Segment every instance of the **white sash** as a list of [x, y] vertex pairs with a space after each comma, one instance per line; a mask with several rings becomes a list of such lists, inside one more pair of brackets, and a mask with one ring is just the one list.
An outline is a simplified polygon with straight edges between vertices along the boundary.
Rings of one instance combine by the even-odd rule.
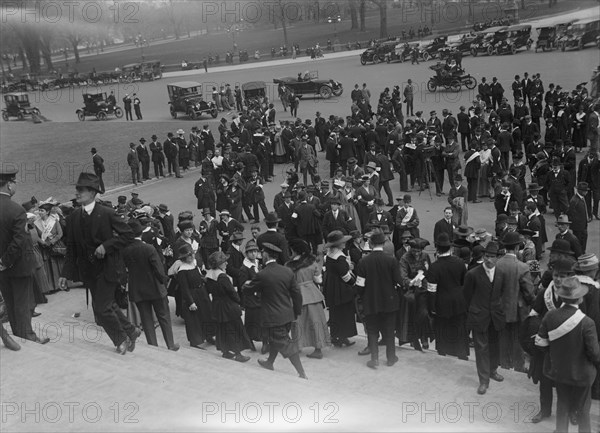
[[[556, 307], [553, 301], [553, 296], [554, 284], [555, 283], [551, 282], [544, 293], [544, 302], [548, 311], [551, 311], [556, 309]], [[562, 302], [561, 305], [562, 307]]]
[[470, 156], [466, 162], [466, 166], [467, 165], [476, 158], [480, 156], [480, 153], [476, 151]]
[[408, 207], [406, 211], [407, 211], [407, 213], [402, 220], [402, 225], [406, 225], [412, 218], [414, 212], [414, 208], [412, 207]]
[[558, 328], [548, 332], [548, 336], [550, 341], [557, 340], [571, 331], [587, 316], [578, 309], [577, 310], [574, 315], [561, 324]]

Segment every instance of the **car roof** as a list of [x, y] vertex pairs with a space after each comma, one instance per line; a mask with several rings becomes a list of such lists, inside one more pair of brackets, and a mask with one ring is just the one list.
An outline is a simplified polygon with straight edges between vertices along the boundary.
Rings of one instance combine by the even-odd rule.
[[508, 27], [508, 30], [511, 31], [517, 31], [522, 30], [531, 29], [531, 25], [525, 24], [518, 24], [520, 25], [515, 25]]
[[197, 82], [191, 81], [180, 81], [182, 82], [169, 83], [168, 86], [179, 87], [184, 88], [197, 87], [201, 87], [201, 84]]
[[560, 26], [567, 26], [571, 24], [573, 24], [580, 20], [577, 19], [569, 19], [571, 20], [558, 21], [553, 23], [553, 24], [541, 26], [536, 28], [537, 29], [554, 28]]
[[504, 31], [508, 29], [510, 27], [506, 26], [494, 26], [496, 27], [491, 27], [480, 32], [481, 34], [485, 34], [494, 33], [500, 31]]
[[254, 82], [249, 82], [242, 84], [242, 90], [250, 90], [257, 89], [266, 88], [266, 83], [263, 81], [252, 81]]
[[28, 94], [24, 92], [15, 92], [11, 93], [6, 93], [5, 96], [16, 96], [18, 97], [23, 96], [23, 95], [28, 97]]
[[160, 60], [146, 60], [141, 63], [147, 64], [145, 63], [160, 63]]
[[123, 65], [123, 68], [134, 67], [138, 66], [142, 63], [133, 63], [131, 64]]
[[570, 23], [573, 24], [579, 25], [582, 24], [587, 24], [591, 22], [600, 21], [600, 19], [596, 17], [587, 17], [589, 18], [585, 18], [575, 21], [577, 22]]

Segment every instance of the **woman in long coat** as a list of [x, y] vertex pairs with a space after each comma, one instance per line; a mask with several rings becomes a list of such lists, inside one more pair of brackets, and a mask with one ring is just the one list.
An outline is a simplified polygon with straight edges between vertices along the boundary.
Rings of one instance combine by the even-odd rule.
[[356, 190], [355, 195], [357, 202], [357, 210], [359, 217], [361, 227], [365, 228], [367, 225], [370, 213], [373, 211], [374, 201], [377, 196], [377, 193], [375, 189], [370, 183], [370, 179], [368, 175], [364, 175], [360, 180], [364, 183]]
[[353, 286], [355, 278], [350, 269], [350, 263], [342, 251], [351, 236], [344, 236], [341, 231], [336, 230], [331, 232], [327, 237], [325, 263], [324, 295], [326, 304], [329, 310], [329, 326], [333, 345], [337, 347], [350, 346], [355, 343], [347, 338], [357, 335], [355, 315], [355, 293]]
[[345, 182], [344, 187], [340, 190], [339, 196], [342, 207], [346, 212], [348, 216], [352, 218], [352, 222], [354, 223], [354, 228], [360, 232], [361, 232], [361, 225], [360, 218], [355, 205], [356, 201], [355, 197], [356, 193], [353, 187], [353, 178], [351, 176], [344, 178]]
[[434, 337], [430, 324], [427, 309], [427, 283], [424, 275], [430, 267], [431, 263], [428, 255], [422, 252], [429, 243], [426, 239], [417, 238], [409, 241], [411, 249], [400, 258], [399, 263], [402, 280], [402, 288], [403, 294], [400, 298], [400, 307], [397, 317], [396, 332], [400, 345], [410, 342], [416, 350], [429, 349], [429, 339]]
[[311, 253], [311, 248], [306, 241], [299, 239], [293, 239], [289, 243], [293, 258], [286, 264], [294, 273], [297, 285], [301, 289], [303, 303], [302, 312], [292, 328], [292, 338], [298, 341], [299, 348], [308, 347], [314, 347], [314, 351], [306, 356], [310, 358], [322, 359], [322, 348], [329, 344], [330, 338], [323, 306], [324, 297], [317, 285], [322, 283], [322, 277], [321, 266], [316, 262], [316, 258]]
[[242, 210], [243, 192], [239, 186], [236, 178], [232, 178], [231, 184], [227, 190], [226, 193], [228, 209], [230, 211], [232, 218], [239, 222], [243, 222]]
[[251, 348], [251, 342], [245, 330], [241, 317], [242, 313], [240, 305], [241, 300], [233, 285], [231, 278], [225, 271], [229, 256], [218, 250], [209, 256], [208, 261], [209, 269], [206, 278], [206, 284], [208, 292], [212, 297], [212, 312], [217, 324], [216, 343], [217, 349], [221, 351], [223, 358], [232, 359], [239, 362], [246, 362], [251, 358], [241, 354], [242, 350]]
[[[251, 293], [244, 293], [242, 299], [242, 303], [244, 307], [244, 327], [251, 341], [251, 350], [256, 351], [253, 341], [262, 341], [261, 353], [265, 354], [269, 352], [268, 343], [268, 336], [263, 331], [261, 324], [260, 310], [261, 306], [260, 298], [257, 294]], [[245, 257], [239, 272], [237, 285], [240, 289], [246, 282], [251, 281], [258, 272], [260, 268], [258, 256], [260, 251], [257, 244], [254, 239], [249, 239], [244, 247], [245, 253]]]
[[58, 280], [61, 274], [65, 259], [63, 253], [62, 255], [53, 249], [53, 246], [59, 242], [63, 236], [63, 232], [58, 219], [50, 215], [51, 210], [55, 204], [47, 201], [40, 204], [38, 209], [39, 217], [35, 220], [34, 225], [39, 236], [39, 244], [41, 248], [42, 256], [44, 264], [44, 268], [49, 281], [51, 290], [55, 291], [59, 289]]
[[178, 259], [182, 262], [177, 271], [177, 280], [182, 299], [182, 306], [181, 311], [185, 322], [186, 334], [191, 346], [200, 349], [205, 349], [200, 345], [206, 341], [214, 343], [214, 336], [216, 332], [210, 299], [206, 287], [206, 283], [204, 278], [201, 274], [196, 262], [192, 248], [189, 244], [183, 244], [178, 251]]
[[480, 161], [481, 161], [479, 178], [478, 185], [477, 197], [488, 197], [493, 198], [493, 194], [489, 179], [491, 178], [491, 174], [490, 170], [491, 166], [491, 151], [485, 143], [486, 142], [482, 142], [480, 151]]

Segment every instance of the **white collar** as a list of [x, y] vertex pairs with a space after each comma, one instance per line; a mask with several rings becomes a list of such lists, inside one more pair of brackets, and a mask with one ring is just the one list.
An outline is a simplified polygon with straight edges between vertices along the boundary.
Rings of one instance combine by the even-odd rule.
[[379, 246], [375, 247], [372, 250], [372, 252], [377, 251], [383, 251], [383, 247]]
[[265, 266], [271, 263], [276, 263], [276, 260], [275, 259], [272, 259], [268, 260], [265, 264]]
[[258, 264], [259, 265], [257, 260], [254, 262], [249, 260], [248, 258], [244, 258], [243, 265], [244, 266], [248, 268], [250, 268], [254, 267], [258, 268]]
[[231, 246], [239, 252], [241, 247], [242, 246], [234, 243], [232, 243]]
[[89, 204], [82, 207], [88, 215], [91, 215], [95, 207], [96, 202], [94, 201]]

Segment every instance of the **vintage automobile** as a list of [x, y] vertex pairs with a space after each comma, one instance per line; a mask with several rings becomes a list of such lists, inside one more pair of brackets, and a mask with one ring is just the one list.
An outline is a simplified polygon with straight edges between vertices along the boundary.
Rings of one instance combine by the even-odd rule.
[[186, 114], [190, 119], [194, 120], [200, 117], [204, 114], [209, 114], [215, 119], [218, 115], [218, 108], [214, 102], [208, 102], [203, 99], [202, 92], [202, 86], [200, 83], [191, 81], [185, 81], [168, 84], [167, 87], [169, 97], [170, 113], [173, 119], [177, 118], [178, 113], [182, 112]]
[[458, 68], [454, 69], [449, 67], [448, 65], [441, 62], [436, 62], [438, 63], [429, 67], [432, 70], [436, 72], [436, 75], [430, 78], [427, 84], [427, 89], [431, 92], [435, 92], [438, 87], [443, 87], [447, 90], [458, 92], [460, 91], [463, 85], [470, 90], [474, 89], [477, 85], [477, 80], [469, 74], [466, 74], [464, 70]]
[[439, 49], [438, 54], [440, 60], [444, 60], [450, 56], [453, 52], [460, 51], [463, 55], [470, 53], [471, 45], [476, 38], [476, 36], [473, 32], [468, 34], [463, 34], [459, 39], [451, 40], [450, 39], [446, 42], [446, 46]]
[[268, 99], [266, 89], [266, 83], [263, 81], [255, 81], [242, 84], [242, 93], [245, 106], [251, 109], [259, 107], [266, 103], [268, 103]]
[[418, 43], [414, 43], [410, 44], [408, 42], [397, 44], [394, 51], [387, 54], [386, 55], [385, 59], [387, 63], [396, 62], [396, 61], [403, 62], [411, 59], [412, 51], [418, 47]]
[[570, 25], [578, 20], [570, 20], [549, 26], [536, 28], [538, 35], [535, 47], [535, 53], [540, 49], [543, 51], [552, 50], [558, 47], [557, 42], [559, 38], [565, 31]]
[[525, 47], [529, 50], [533, 42], [530, 37], [531, 33], [531, 25], [514, 25], [516, 26], [511, 26], [506, 30], [507, 36], [506, 38], [499, 38], [500, 40], [492, 46], [492, 54], [516, 54], [519, 48]]
[[445, 47], [449, 36], [444, 35], [442, 36], [438, 36], [432, 40], [423, 42], [420, 44], [419, 49], [420, 57], [425, 61], [435, 58], [438, 54], [439, 49]]
[[203, 65], [202, 64], [201, 62], [190, 62], [184, 59], [181, 63], [181, 70], [186, 70], [201, 69], [199, 68]]
[[596, 18], [590, 18], [579, 20], [568, 26], [563, 35], [559, 38], [558, 43], [559, 48], [563, 51], [570, 49], [583, 49], [587, 44], [596, 42], [596, 38], [600, 33], [600, 19]]
[[471, 44], [470, 49], [471, 54], [475, 57], [480, 53], [484, 53], [489, 55], [493, 54], [494, 45], [495, 45], [502, 40], [506, 39], [508, 35], [507, 31], [508, 27], [506, 26], [501, 26], [499, 27], [491, 27], [481, 32]]
[[161, 79], [163, 75], [163, 68], [160, 61], [156, 60], [151, 60], [149, 61], [145, 61], [140, 64], [140, 79], [143, 81], [147, 80], [148, 81], [152, 81], [156, 79]]
[[141, 63], [134, 63], [132, 64], [128, 64], [123, 66], [120, 70], [120, 76], [119, 81], [123, 83], [132, 83], [133, 81], [137, 81], [141, 79]]
[[332, 79], [325, 80], [319, 79], [317, 71], [307, 71], [295, 77], [285, 77], [272, 80], [276, 85], [281, 83], [293, 93], [300, 97], [304, 95], [313, 94], [318, 95], [325, 99], [329, 99], [332, 95], [339, 96], [343, 94], [343, 87], [341, 83]]
[[4, 95], [5, 107], [2, 111], [2, 116], [3, 120], [8, 121], [10, 117], [15, 117], [19, 120], [23, 120], [27, 116], [35, 117], [36, 115], [40, 114], [40, 110], [36, 107], [32, 107], [29, 101], [29, 97], [27, 93], [8, 93]]
[[360, 59], [362, 65], [366, 65], [368, 63], [372, 63], [376, 64], [385, 60], [387, 53], [395, 52], [396, 46], [398, 42], [394, 41], [388, 41], [376, 45], [367, 49], [361, 54]]
[[106, 92], [102, 92], [98, 93], [83, 93], [84, 108], [76, 110], [76, 115], [80, 121], [84, 121], [87, 116], [95, 116], [97, 120], [105, 121], [109, 115], [113, 115], [117, 118], [123, 117], [123, 111], [116, 103], [112, 103], [108, 100]]

